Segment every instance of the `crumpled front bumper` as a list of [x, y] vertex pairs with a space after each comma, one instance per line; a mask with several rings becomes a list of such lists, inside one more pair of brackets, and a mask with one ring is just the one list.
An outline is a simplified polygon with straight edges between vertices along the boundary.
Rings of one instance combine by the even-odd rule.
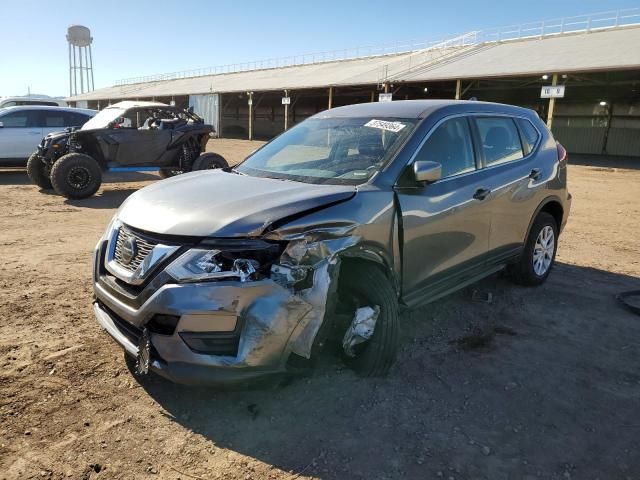
[[172, 335], [151, 333], [152, 353], [149, 369], [175, 382], [186, 384], [222, 384], [239, 382], [284, 371], [286, 362], [291, 352], [304, 352], [308, 338], [303, 334], [311, 322], [317, 322], [319, 312], [302, 298], [269, 279], [252, 282], [226, 281], [185, 284], [165, 284], [154, 293], [138, 308], [134, 308], [112, 295], [99, 279], [94, 285], [95, 296], [94, 313], [99, 323], [130, 356], [137, 356], [138, 347], [127, 328], [140, 331], [157, 314], [177, 316], [207, 314], [210, 319], [210, 331], [216, 332], [215, 314], [227, 317], [236, 315], [240, 333], [237, 356], [212, 355], [192, 350], [181, 337], [181, 319]]

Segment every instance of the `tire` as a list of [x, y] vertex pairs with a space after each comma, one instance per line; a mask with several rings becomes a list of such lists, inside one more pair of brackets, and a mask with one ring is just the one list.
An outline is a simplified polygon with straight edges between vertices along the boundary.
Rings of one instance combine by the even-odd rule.
[[51, 190], [52, 186], [50, 178], [50, 168], [44, 163], [36, 151], [29, 158], [27, 162], [27, 173], [32, 183], [45, 190]]
[[[540, 212], [536, 218], [531, 228], [521, 256], [518, 262], [509, 266], [508, 271], [512, 280], [516, 283], [527, 286], [535, 286], [543, 284], [548, 277], [555, 262], [555, 258], [558, 244], [558, 227], [553, 216], [545, 212]], [[553, 232], [553, 245], [547, 244], [545, 249], [544, 244], [545, 232]], [[542, 262], [534, 262], [534, 254], [538, 250], [541, 252]]]
[[229, 166], [227, 162], [221, 155], [210, 152], [200, 154], [196, 159], [193, 164], [192, 171], [212, 169], [221, 168], [228, 168]]
[[70, 199], [82, 199], [92, 196], [97, 191], [101, 184], [102, 171], [97, 162], [91, 157], [87, 155], [79, 153], [71, 153], [63, 156], [55, 162], [51, 170], [51, 180], [54, 190], [59, 194]]
[[[345, 357], [346, 361], [355, 371], [359, 375], [365, 377], [376, 377], [385, 376], [395, 362], [398, 346], [399, 328], [397, 296], [389, 281], [382, 271], [374, 267], [363, 267], [357, 266], [341, 272], [339, 282], [339, 288], [341, 296], [356, 300], [356, 308], [367, 306], [379, 306], [380, 310], [372, 337], [367, 341], [354, 347], [356, 358]], [[355, 313], [355, 308], [351, 308], [351, 319]]]
[[181, 174], [185, 172], [181, 170], [177, 170], [170, 168], [160, 168], [159, 172], [159, 176], [163, 179], [170, 178]]

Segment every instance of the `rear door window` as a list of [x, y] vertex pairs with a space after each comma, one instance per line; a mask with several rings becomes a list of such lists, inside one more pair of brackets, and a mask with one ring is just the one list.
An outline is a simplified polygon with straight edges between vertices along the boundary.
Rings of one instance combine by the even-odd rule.
[[535, 148], [537, 144], [540, 137], [540, 133], [538, 131], [529, 120], [521, 118], [517, 118], [516, 121], [520, 128], [522, 135], [522, 140], [524, 149], [526, 154], [531, 153]]
[[33, 111], [28, 111], [24, 110], [20, 111], [12, 112], [6, 115], [1, 116], [0, 120], [5, 128], [21, 128], [32, 127], [36, 125], [37, 123], [34, 118]]
[[42, 120], [42, 127], [47, 128], [55, 128], [59, 127], [61, 128], [66, 126], [65, 123], [64, 113], [60, 111], [40, 111], [40, 116]]
[[486, 166], [490, 166], [504, 163], [520, 159], [524, 156], [519, 134], [513, 119], [508, 117], [476, 117], [475, 120], [480, 138], [481, 144], [481, 148], [483, 152]]
[[416, 156], [415, 161], [432, 161], [442, 164], [442, 178], [448, 177], [474, 171], [476, 167], [473, 145], [470, 132], [469, 124], [466, 117], [457, 117], [445, 121], [434, 130]]
[[77, 126], [81, 126], [88, 121], [90, 117], [86, 115], [74, 112], [62, 112], [65, 120], [65, 126], [68, 127]]

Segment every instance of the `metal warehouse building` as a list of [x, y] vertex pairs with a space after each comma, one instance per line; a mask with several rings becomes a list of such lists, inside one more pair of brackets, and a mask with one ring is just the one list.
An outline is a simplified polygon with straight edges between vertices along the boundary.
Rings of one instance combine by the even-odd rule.
[[[185, 107], [189, 105], [215, 127], [221, 137], [248, 138], [270, 138], [317, 112], [336, 106], [387, 99], [409, 99], [440, 98], [475, 99], [521, 105], [535, 110], [551, 127], [555, 137], [574, 153], [640, 156], [640, 8], [543, 22], [487, 31], [469, 33], [429, 44], [357, 49], [309, 55], [124, 80], [113, 86], [69, 98], [72, 105], [98, 109], [124, 99], [156, 100]], [[565, 87], [550, 89], [557, 98], [540, 98], [544, 86]]]

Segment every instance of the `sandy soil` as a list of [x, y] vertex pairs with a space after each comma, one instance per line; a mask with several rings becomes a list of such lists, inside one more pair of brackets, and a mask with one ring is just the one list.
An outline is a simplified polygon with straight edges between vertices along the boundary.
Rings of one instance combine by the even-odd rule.
[[[97, 325], [91, 311], [90, 256], [94, 246], [117, 206], [133, 191], [157, 179], [154, 175], [110, 177], [94, 199], [71, 201], [37, 191], [20, 171], [0, 171], [0, 393], [0, 479], [50, 478], [93, 479], [133, 478], [202, 479], [256, 479], [527, 478], [589, 479], [640, 478], [640, 320], [617, 305], [614, 293], [640, 287], [640, 200], [640, 170], [617, 170], [571, 165], [570, 186], [574, 196], [573, 215], [560, 243], [557, 266], [546, 285], [535, 289], [515, 287], [499, 274], [425, 308], [402, 313], [402, 352], [388, 379], [359, 379], [331, 357], [324, 359], [315, 374], [284, 386], [233, 392], [179, 387], [151, 377], [141, 383], [127, 370], [121, 350]], [[235, 163], [260, 143], [216, 140], [211, 146]], [[473, 289], [494, 294], [491, 304], [473, 300]]]

